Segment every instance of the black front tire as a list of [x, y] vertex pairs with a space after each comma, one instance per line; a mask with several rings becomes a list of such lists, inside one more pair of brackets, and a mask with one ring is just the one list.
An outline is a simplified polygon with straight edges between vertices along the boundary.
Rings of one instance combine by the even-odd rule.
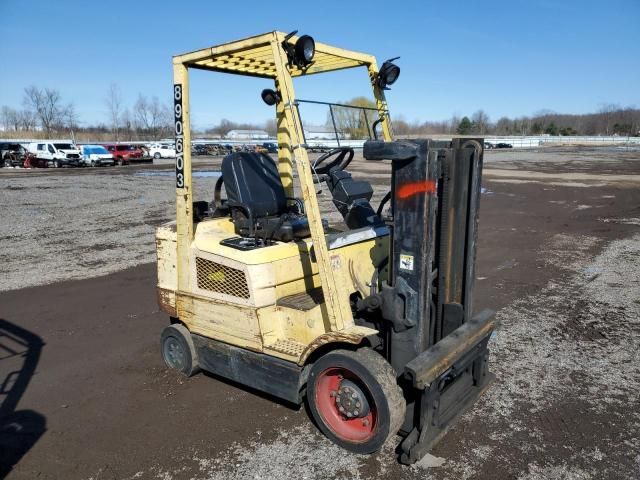
[[[334, 443], [349, 451], [359, 454], [369, 454], [377, 451], [382, 448], [386, 441], [397, 434], [405, 418], [406, 402], [401, 389], [398, 384], [394, 370], [388, 362], [379, 354], [368, 348], [363, 348], [357, 351], [335, 350], [325, 355], [315, 362], [309, 374], [306, 398], [310, 413], [319, 429]], [[319, 410], [320, 401], [318, 395], [322, 395], [320, 379], [324, 372], [336, 369], [343, 369], [348, 372], [349, 380], [357, 384], [366, 395], [372, 409], [376, 410], [376, 424], [370, 436], [364, 440], [355, 441], [346, 439], [332, 427]]]
[[179, 323], [167, 326], [162, 332], [161, 337], [161, 351], [162, 357], [168, 367], [178, 370], [188, 377], [200, 371], [196, 352], [191, 335], [188, 329]]

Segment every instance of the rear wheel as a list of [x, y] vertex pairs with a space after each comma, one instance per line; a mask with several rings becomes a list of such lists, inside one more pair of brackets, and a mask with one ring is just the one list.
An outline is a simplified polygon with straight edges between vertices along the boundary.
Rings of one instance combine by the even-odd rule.
[[90, 163], [91, 167], [95, 167], [96, 165], [96, 164], [95, 160], [91, 160]]
[[161, 154], [158, 152], [154, 153], [154, 154], [153, 158], [157, 160], [161, 158]]
[[62, 166], [62, 164], [60, 160], [55, 160], [54, 163], [54, 167], [57, 168], [61, 168]]
[[380, 449], [388, 439], [397, 433], [404, 419], [406, 407], [406, 403], [401, 390], [397, 383], [394, 370], [382, 356], [367, 348], [363, 348], [355, 352], [346, 350], [337, 350], [329, 353], [319, 359], [313, 366], [309, 375], [307, 393], [307, 400], [310, 412], [321, 431], [333, 442], [354, 453], [365, 454], [374, 452]]
[[187, 328], [179, 324], [174, 324], [166, 327], [162, 332], [161, 337], [161, 351], [163, 359], [168, 367], [178, 370], [187, 376], [191, 376], [199, 371], [197, 356], [190, 333]]

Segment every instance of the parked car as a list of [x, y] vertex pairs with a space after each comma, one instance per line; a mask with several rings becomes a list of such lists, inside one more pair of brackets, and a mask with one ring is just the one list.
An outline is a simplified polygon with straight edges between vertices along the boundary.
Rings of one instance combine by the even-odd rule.
[[219, 144], [210, 144], [212, 145], [208, 145], [209, 151], [211, 155], [225, 155], [231, 152], [226, 148], [226, 146]]
[[500, 149], [508, 148], [512, 148], [514, 147], [510, 144], [506, 143], [497, 143], [495, 147], [495, 148]]
[[134, 145], [128, 144], [103, 144], [102, 146], [112, 154], [115, 161], [118, 165], [125, 165], [130, 163], [133, 161], [144, 161], [144, 156], [142, 150]]
[[100, 145], [81, 145], [82, 157], [82, 161], [85, 166], [92, 166], [92, 167], [105, 165], [114, 166], [115, 162], [113, 155], [107, 149]]
[[493, 143], [489, 142], [484, 142], [484, 148], [488, 150], [489, 149], [494, 149], [495, 147], [495, 145]]
[[209, 155], [209, 149], [206, 145], [200, 144], [196, 144], [192, 146], [192, 155], [196, 156], [205, 155]]
[[31, 153], [35, 154], [36, 159], [54, 167], [73, 166], [78, 167], [81, 162], [81, 152], [73, 143], [63, 142], [58, 142], [41, 141], [29, 143], [27, 150]]
[[176, 154], [174, 145], [160, 144], [152, 144], [149, 148], [149, 153], [154, 159], [167, 158], [174, 158]]
[[278, 153], [278, 149], [276, 144], [272, 142], [266, 142], [262, 144], [262, 146], [265, 150], [266, 148], [267, 153]]
[[0, 167], [23, 167], [27, 151], [21, 144], [17, 143], [2, 142], [0, 145]]

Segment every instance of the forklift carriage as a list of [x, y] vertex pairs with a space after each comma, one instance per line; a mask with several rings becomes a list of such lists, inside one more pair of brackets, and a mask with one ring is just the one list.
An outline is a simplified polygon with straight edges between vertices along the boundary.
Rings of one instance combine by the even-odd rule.
[[[311, 37], [273, 32], [173, 57], [176, 148], [176, 221], [162, 225], [157, 231], [158, 301], [172, 322], [161, 334], [162, 355], [168, 366], [190, 375], [202, 369], [298, 405], [305, 399], [318, 428], [335, 443], [356, 454], [378, 451], [389, 437], [401, 434], [400, 461], [411, 464], [421, 458], [489, 385], [494, 377], [488, 370], [488, 341], [495, 326], [494, 313], [487, 310], [471, 316], [483, 149], [483, 139], [424, 140], [394, 140], [384, 90], [399, 77], [399, 68], [390, 60], [379, 69], [373, 56], [316, 43]], [[262, 91], [263, 100], [276, 108], [278, 153], [276, 162], [267, 153], [237, 152], [225, 156], [212, 203], [194, 202], [192, 184], [189, 91], [189, 68], [273, 79], [275, 88]], [[391, 190], [376, 210], [370, 203], [373, 191], [369, 182], [353, 179], [346, 169], [354, 157], [354, 149], [343, 146], [327, 152], [311, 164], [293, 86], [293, 78], [355, 67], [366, 67], [377, 108], [372, 137], [362, 147], [365, 161], [391, 161]], [[316, 194], [316, 183], [325, 184], [348, 229], [333, 229], [322, 219]], [[302, 199], [294, 197], [294, 163]], [[377, 140], [376, 126], [383, 137]]]

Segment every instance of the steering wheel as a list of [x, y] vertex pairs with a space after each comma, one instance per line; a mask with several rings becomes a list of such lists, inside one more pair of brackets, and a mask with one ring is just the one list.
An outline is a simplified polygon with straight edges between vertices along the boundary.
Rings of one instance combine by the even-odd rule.
[[381, 200], [376, 213], [377, 213], [378, 217], [382, 218], [384, 208], [391, 198], [391, 196], [392, 192], [390, 190]]
[[[313, 169], [317, 175], [325, 175], [334, 169], [343, 170], [352, 162], [354, 155], [354, 150], [350, 147], [339, 147], [328, 152], [319, 157], [313, 164]], [[335, 159], [331, 158], [335, 156]]]

